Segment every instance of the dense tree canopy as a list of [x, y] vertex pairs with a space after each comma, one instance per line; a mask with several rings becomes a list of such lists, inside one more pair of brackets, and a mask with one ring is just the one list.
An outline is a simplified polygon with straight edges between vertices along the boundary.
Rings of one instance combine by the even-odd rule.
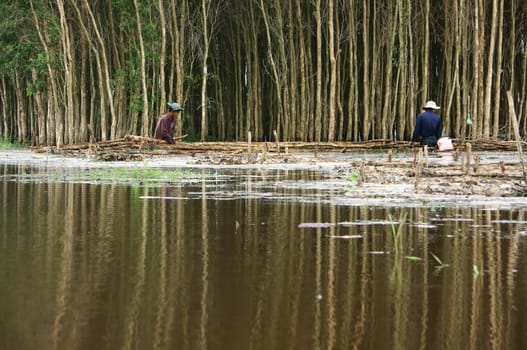
[[510, 124], [505, 92], [512, 91], [522, 134], [527, 131], [526, 93], [527, 85], [527, 2], [518, 0], [345, 0], [3, 0], [0, 6], [0, 138], [41, 145], [55, 145], [117, 138], [127, 134], [152, 136], [157, 119], [165, 110], [167, 101], [177, 101], [186, 108], [178, 131], [203, 139], [244, 140], [250, 131], [254, 140], [271, 140], [276, 133], [283, 140], [319, 141], [332, 140], [410, 139], [416, 115], [427, 100], [432, 99], [442, 106], [446, 135], [457, 138], [510, 138]]

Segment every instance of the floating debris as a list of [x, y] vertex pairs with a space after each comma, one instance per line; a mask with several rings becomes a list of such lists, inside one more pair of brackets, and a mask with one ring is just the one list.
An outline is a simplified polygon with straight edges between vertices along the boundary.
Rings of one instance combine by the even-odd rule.
[[334, 226], [334, 224], [330, 223], [302, 223], [297, 226], [300, 228], [328, 228]]

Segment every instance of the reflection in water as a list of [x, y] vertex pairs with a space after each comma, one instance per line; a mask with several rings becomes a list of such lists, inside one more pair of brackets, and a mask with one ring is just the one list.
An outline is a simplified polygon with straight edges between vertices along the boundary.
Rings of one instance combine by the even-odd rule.
[[[4, 181], [0, 183], [0, 265], [2, 280], [0, 287], [0, 345], [10, 349], [222, 349], [520, 349], [526, 347], [527, 329], [521, 315], [526, 306], [527, 282], [521, 264], [526, 249], [525, 234], [527, 227], [524, 210], [504, 211], [469, 208], [452, 209], [427, 207], [410, 209], [350, 207], [318, 202], [309, 203], [246, 198], [225, 199], [212, 196], [220, 190], [205, 181], [192, 187], [139, 188], [115, 185], [23, 183]], [[331, 197], [331, 189], [297, 189], [294, 196]], [[391, 218], [398, 218], [407, 213], [407, 218], [396, 235], [397, 223], [392, 226]], [[249, 195], [254, 181], [249, 176], [243, 181]], [[288, 188], [274, 188], [282, 197], [288, 196]], [[278, 179], [268, 176], [269, 186]], [[325, 225], [300, 225], [307, 223], [329, 223]]]

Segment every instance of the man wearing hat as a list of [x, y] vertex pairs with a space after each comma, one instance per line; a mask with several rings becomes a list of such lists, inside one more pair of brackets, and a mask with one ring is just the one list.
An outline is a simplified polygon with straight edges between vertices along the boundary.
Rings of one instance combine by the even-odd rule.
[[439, 138], [441, 138], [442, 130], [442, 126], [441, 117], [434, 112], [441, 108], [433, 101], [428, 101], [423, 108], [425, 110], [416, 117], [416, 123], [412, 138], [412, 142], [415, 142], [419, 140], [422, 146], [426, 145], [431, 147], [435, 147]]
[[183, 109], [178, 103], [172, 102], [168, 102], [168, 112], [162, 115], [157, 124], [155, 132], [155, 138], [164, 140], [170, 144], [174, 144], [174, 140], [173, 136], [176, 123], [175, 122], [175, 118], [180, 115]]

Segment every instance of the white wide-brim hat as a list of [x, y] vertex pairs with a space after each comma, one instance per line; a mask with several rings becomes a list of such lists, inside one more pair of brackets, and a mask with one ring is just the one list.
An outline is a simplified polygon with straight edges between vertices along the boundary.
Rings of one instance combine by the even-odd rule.
[[439, 105], [438, 107], [434, 101], [428, 101], [423, 108], [426, 109], [431, 109], [438, 110], [440, 109]]

